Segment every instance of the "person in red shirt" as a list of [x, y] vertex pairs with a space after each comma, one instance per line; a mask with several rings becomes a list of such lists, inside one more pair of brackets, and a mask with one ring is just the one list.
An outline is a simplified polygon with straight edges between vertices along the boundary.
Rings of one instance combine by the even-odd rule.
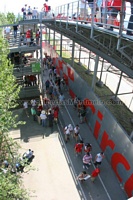
[[36, 44], [39, 45], [40, 32], [39, 29], [37, 29], [36, 34]]
[[58, 121], [58, 119], [59, 109], [57, 105], [54, 109], [54, 122], [57, 123]]
[[[122, 0], [109, 0], [107, 6], [108, 6], [108, 10], [109, 12], [108, 13], [109, 17], [107, 21], [107, 27], [108, 25], [107, 29], [113, 31], [114, 20], [116, 19], [118, 14], [121, 10], [122, 2]], [[126, 7], [125, 8], [126, 10]]]
[[30, 46], [31, 38], [31, 30], [30, 29], [26, 32], [26, 36], [27, 46]]
[[80, 142], [76, 144], [74, 148], [76, 155], [77, 157], [77, 155], [82, 153], [83, 145], [83, 141], [81, 139]]
[[94, 181], [99, 174], [100, 173], [100, 169], [97, 167], [93, 172], [92, 170], [91, 177], [91, 181], [94, 182]]
[[49, 6], [45, 3], [44, 2], [43, 7], [44, 5], [43, 10], [45, 14], [46, 17], [49, 10]]
[[91, 151], [92, 151], [92, 145], [90, 143], [86, 143], [84, 147], [84, 152], [87, 153]]

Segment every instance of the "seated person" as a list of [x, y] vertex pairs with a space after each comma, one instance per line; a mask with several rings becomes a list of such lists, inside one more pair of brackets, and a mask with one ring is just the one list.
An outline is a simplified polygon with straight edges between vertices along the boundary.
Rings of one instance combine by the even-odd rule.
[[84, 181], [88, 179], [89, 177], [90, 179], [90, 175], [85, 172], [87, 171], [83, 171], [78, 175], [77, 179], [81, 181]]
[[29, 160], [33, 157], [33, 153], [34, 153], [30, 148], [28, 151], [23, 154], [23, 159], [25, 159], [25, 158]]

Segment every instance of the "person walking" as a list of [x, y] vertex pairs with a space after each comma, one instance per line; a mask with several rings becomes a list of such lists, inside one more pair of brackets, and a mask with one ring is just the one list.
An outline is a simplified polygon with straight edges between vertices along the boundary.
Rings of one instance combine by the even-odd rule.
[[53, 120], [54, 118], [52, 113], [50, 109], [48, 115], [49, 127], [53, 127]]
[[98, 167], [92, 171], [91, 176], [91, 181], [94, 182], [96, 178], [99, 174], [100, 173], [100, 169]]
[[73, 128], [72, 124], [69, 124], [68, 126], [70, 133], [70, 134], [72, 137], [73, 139]]
[[91, 166], [92, 155], [89, 153], [88, 153], [84, 155], [83, 158], [83, 169], [86, 169], [84, 168], [89, 169], [90, 164]]
[[86, 171], [82, 171], [77, 177], [78, 180], [83, 181], [87, 180], [89, 177], [90, 179], [90, 177], [89, 173], [88, 175]]
[[79, 125], [76, 125], [74, 129], [74, 135], [76, 142], [77, 142], [80, 129]]
[[97, 168], [98, 165], [101, 165], [101, 163], [104, 157], [104, 153], [102, 152], [100, 153], [99, 153], [96, 155], [94, 164]]
[[[14, 34], [14, 38], [16, 41], [17, 36], [18, 26], [16, 23], [13, 27]], [[15, 22], [14, 21], [14, 23], [15, 23]]]
[[43, 109], [40, 115], [40, 118], [42, 122], [42, 126], [45, 127], [46, 125], [46, 121], [47, 117], [44, 110]]
[[80, 154], [82, 154], [83, 145], [83, 141], [81, 139], [80, 142], [76, 144], [74, 148], [76, 155], [76, 156]]
[[34, 107], [31, 107], [31, 113], [33, 117], [33, 120], [36, 121], [36, 111]]
[[86, 143], [84, 147], [84, 152], [87, 153], [91, 151], [92, 151], [92, 145], [90, 143]]
[[67, 125], [64, 129], [65, 139], [65, 143], [67, 143], [70, 139], [70, 132], [68, 127]]

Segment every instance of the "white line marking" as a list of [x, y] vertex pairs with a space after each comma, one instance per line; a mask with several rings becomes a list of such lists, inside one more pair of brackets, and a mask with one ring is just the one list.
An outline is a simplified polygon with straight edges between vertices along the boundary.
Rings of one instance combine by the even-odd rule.
[[[67, 148], [65, 148], [65, 152], [66, 150], [65, 155], [66, 153], [69, 160], [70, 165], [71, 163], [71, 167], [72, 171], [71, 169], [73, 176], [74, 180], [77, 186], [77, 184], [78, 184], [80, 188], [80, 189], [82, 192], [82, 196], [85, 196], [83, 198], [85, 199], [83, 200], [87, 200], [86, 196], [81, 186], [79, 181], [77, 181], [76, 177], [76, 173], [73, 165], [70, 157], [68, 152]], [[64, 148], [65, 146], [65, 145], [63, 137], [61, 133], [61, 131], [59, 125], [57, 124], [58, 129], [60, 134], [59, 133], [60, 139], [61, 139], [63, 144], [64, 144]]]
[[[111, 200], [111, 198], [102, 180], [100, 176], [101, 175], [98, 176], [101, 183], [107, 195], [109, 200]], [[65, 108], [74, 126], [75, 126], [75, 124], [66, 106], [65, 104]], [[79, 134], [80, 139], [82, 139], [80, 135]], [[95, 169], [94, 165], [93, 166]]]

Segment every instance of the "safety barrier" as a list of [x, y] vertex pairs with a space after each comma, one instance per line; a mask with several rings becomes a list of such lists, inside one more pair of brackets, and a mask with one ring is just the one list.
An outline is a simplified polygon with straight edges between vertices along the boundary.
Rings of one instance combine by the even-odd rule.
[[87, 123], [93, 135], [97, 141], [101, 148], [105, 153], [106, 157], [111, 165], [118, 179], [125, 190], [128, 196], [128, 197], [132, 197], [133, 193], [133, 172], [132, 157], [133, 147], [132, 143], [127, 135], [125, 131], [111, 114], [106, 107], [106, 104], [111, 102], [102, 102], [95, 94], [83, 79], [75, 72], [73, 68], [62, 60], [55, 51], [51, 45], [45, 43], [42, 47], [45, 47], [45, 52], [52, 57], [55, 65], [56, 65], [57, 73], [65, 77], [66, 83], [69, 87], [69, 94], [73, 99], [76, 95], [82, 99], [87, 109]]

